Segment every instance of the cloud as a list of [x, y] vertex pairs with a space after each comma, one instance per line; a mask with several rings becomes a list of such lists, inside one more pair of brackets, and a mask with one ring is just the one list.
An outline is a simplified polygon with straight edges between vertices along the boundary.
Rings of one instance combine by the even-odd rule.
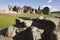
[[53, 0], [48, 0], [48, 3], [51, 3], [52, 1]]
[[60, 10], [54, 7], [52, 7], [51, 10], [51, 12], [55, 11], [59, 11]]
[[49, 5], [43, 5], [42, 9], [45, 7], [47, 7], [51, 8], [51, 6]]

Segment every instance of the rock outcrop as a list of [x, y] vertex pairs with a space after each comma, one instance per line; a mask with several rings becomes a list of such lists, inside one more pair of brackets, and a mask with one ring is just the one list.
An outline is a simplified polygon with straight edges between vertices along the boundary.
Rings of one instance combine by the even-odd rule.
[[8, 5], [9, 10], [12, 11], [13, 11], [13, 7], [10, 5]]
[[37, 14], [43, 14], [50, 15], [50, 11], [49, 7], [45, 7], [42, 9], [40, 9], [40, 5], [38, 9], [33, 8], [30, 6], [23, 6], [23, 8], [21, 8], [21, 7], [16, 5], [13, 7], [10, 5], [8, 5], [9, 11], [14, 11], [18, 13], [26, 13]]
[[42, 11], [43, 14], [50, 15], [50, 11], [49, 7], [44, 7], [44, 9]]

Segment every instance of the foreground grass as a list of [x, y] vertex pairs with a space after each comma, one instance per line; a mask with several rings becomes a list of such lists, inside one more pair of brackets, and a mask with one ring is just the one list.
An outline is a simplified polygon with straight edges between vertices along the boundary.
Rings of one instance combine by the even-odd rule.
[[[40, 14], [0, 14], [0, 29], [3, 28], [5, 28], [14, 24], [15, 24], [15, 19], [19, 17], [24, 19], [31, 18], [36, 18], [41, 16]], [[42, 15], [42, 16], [47, 17], [50, 17], [47, 15]]]
[[0, 16], [0, 28], [4, 28], [8, 26], [13, 25], [15, 22], [16, 17], [10, 17], [4, 16]]

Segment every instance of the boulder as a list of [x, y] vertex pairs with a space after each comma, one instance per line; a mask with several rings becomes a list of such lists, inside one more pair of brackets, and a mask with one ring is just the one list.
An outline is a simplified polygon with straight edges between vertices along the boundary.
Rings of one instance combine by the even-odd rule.
[[33, 8], [29, 6], [24, 6], [23, 9], [24, 9], [23, 12], [26, 13], [32, 13], [33, 12]]
[[41, 34], [45, 31], [42, 29], [38, 29], [37, 27], [33, 26], [31, 26], [33, 36], [33, 40], [38, 40], [42, 39], [41, 36]]
[[48, 20], [54, 23], [55, 25], [55, 30], [57, 30], [60, 22], [59, 18], [47, 18], [44, 20]]
[[24, 20], [20, 18], [17, 18], [16, 20], [16, 24], [19, 24], [23, 22]]
[[0, 35], [6, 36], [5, 35], [8, 29], [6, 28], [2, 29], [0, 29]]
[[12, 11], [13, 11], [13, 7], [10, 5], [8, 5], [9, 10]]
[[32, 25], [32, 21], [30, 20], [24, 20], [24, 23], [26, 27], [30, 27]]
[[18, 13], [22, 12], [20, 13], [22, 13], [23, 9], [22, 8], [18, 6], [14, 6], [13, 8], [13, 12], [14, 11]]
[[2, 35], [0, 35], [0, 40], [13, 40], [13, 38], [4, 36]]
[[18, 24], [22, 23], [27, 27], [31, 26], [32, 25], [32, 21], [30, 20], [24, 20], [20, 18], [17, 18], [16, 20], [16, 24]]
[[49, 7], [44, 7], [44, 9], [42, 11], [43, 14], [50, 15], [50, 11]]
[[7, 32], [6, 31], [6, 36], [10, 37], [14, 37], [16, 34], [16, 32], [17, 28], [13, 26], [9, 26]]
[[[42, 40], [57, 40], [57, 32], [56, 32], [58, 28], [59, 23], [59, 19], [57, 18], [45, 18], [41, 19], [39, 18], [35, 18], [37, 19], [32, 19], [33, 23], [32, 22], [32, 26], [35, 26], [39, 29], [43, 29], [45, 31], [43, 32], [41, 38], [42, 36]], [[54, 31], [55, 31], [55, 32], [54, 33]]]

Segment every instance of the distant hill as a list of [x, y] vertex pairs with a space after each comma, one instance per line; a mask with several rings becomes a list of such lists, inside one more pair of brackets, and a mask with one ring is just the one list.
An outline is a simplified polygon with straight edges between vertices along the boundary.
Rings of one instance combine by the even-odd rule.
[[57, 14], [55, 13], [60, 14], [60, 11], [53, 11], [55, 12], [50, 12], [55, 14]]

